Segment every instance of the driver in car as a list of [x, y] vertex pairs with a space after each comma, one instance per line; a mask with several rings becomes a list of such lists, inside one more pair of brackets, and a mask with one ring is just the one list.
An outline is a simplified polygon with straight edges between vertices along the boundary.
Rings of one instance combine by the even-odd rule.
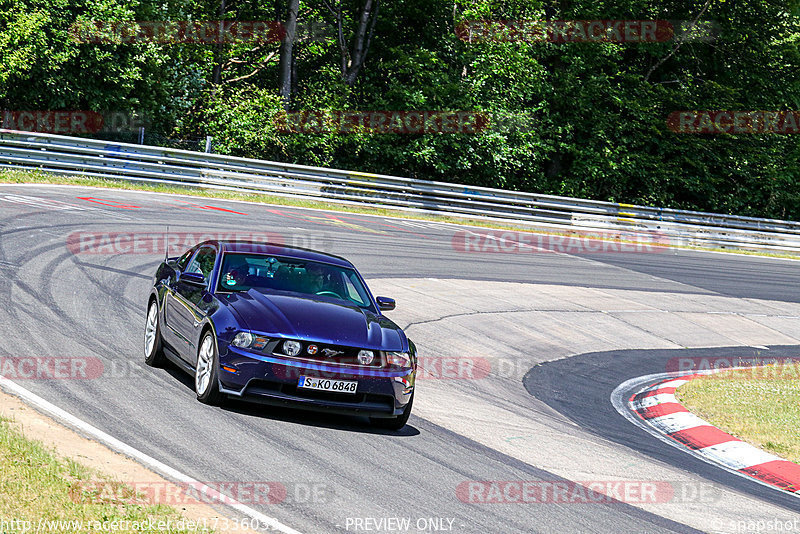
[[249, 267], [246, 261], [242, 259], [235, 258], [235, 256], [231, 258], [226, 266], [226, 271], [223, 277], [223, 285], [228, 286], [235, 286], [244, 284], [249, 271]]
[[323, 291], [330, 291], [330, 286], [329, 282], [330, 278], [330, 272], [322, 266], [317, 264], [311, 264], [306, 266], [305, 279], [305, 285], [309, 293], [317, 294]]

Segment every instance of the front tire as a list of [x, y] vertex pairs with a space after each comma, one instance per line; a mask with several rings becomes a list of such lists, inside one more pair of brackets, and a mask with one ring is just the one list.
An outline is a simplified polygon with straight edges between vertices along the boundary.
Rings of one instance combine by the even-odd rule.
[[390, 430], [400, 430], [405, 426], [409, 418], [412, 408], [414, 396], [413, 392], [402, 414], [398, 416], [389, 418], [370, 418], [372, 425], [378, 428]]
[[210, 405], [220, 405], [222, 400], [222, 395], [219, 390], [218, 375], [219, 362], [218, 355], [217, 344], [213, 333], [209, 331], [204, 334], [199, 348], [195, 373], [195, 389], [198, 401]]
[[150, 366], [156, 367], [160, 367], [164, 365], [166, 360], [163, 350], [157, 300], [152, 300], [148, 308], [145, 330], [144, 343], [145, 363]]

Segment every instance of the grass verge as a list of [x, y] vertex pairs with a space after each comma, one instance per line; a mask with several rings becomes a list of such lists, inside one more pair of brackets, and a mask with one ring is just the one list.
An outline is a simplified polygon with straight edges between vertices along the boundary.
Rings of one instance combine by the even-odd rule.
[[742, 440], [796, 463], [800, 463], [800, 437], [797, 430], [800, 426], [800, 365], [781, 365], [738, 370], [725, 371], [704, 377], [693, 379], [677, 389], [676, 397], [688, 409], [713, 425]]
[[[109, 531], [117, 520], [115, 532], [154, 532], [165, 533], [211, 532], [207, 530], [186, 530], [182, 517], [174, 508], [164, 505], [153, 505], [128, 498], [122, 501], [106, 495], [101, 499], [84, 488], [93, 488], [105, 483], [121, 486], [103, 474], [70, 459], [61, 459], [38, 442], [28, 439], [10, 425], [8, 419], [0, 418], [0, 532], [70, 532], [99, 530]], [[133, 489], [126, 492], [115, 492], [115, 495], [133, 495]]]
[[[490, 229], [533, 232], [540, 234], [583, 237], [591, 232], [545, 230], [528, 225], [436, 215], [381, 208], [354, 206], [345, 204], [253, 193], [248, 193], [184, 186], [156, 184], [99, 178], [60, 175], [35, 171], [0, 169], [0, 183], [13, 184], [44, 184], [85, 186], [186, 195], [227, 200], [234, 200], [293, 207], [301, 207], [360, 214], [367, 214], [478, 227]], [[670, 248], [721, 252], [784, 258], [799, 259], [797, 254], [708, 247], [689, 246], [670, 244]], [[596, 238], [600, 241], [610, 241], [622, 243], [639, 243], [622, 238], [602, 239]], [[615, 235], [615, 231], [605, 231], [606, 234]], [[618, 231], [620, 237], [625, 232]]]

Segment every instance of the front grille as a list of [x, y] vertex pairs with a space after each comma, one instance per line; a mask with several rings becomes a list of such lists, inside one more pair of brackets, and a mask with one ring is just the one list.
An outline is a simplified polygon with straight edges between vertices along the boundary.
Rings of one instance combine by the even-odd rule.
[[[312, 361], [319, 363], [329, 363], [343, 365], [351, 365], [370, 368], [380, 368], [383, 364], [383, 357], [381, 351], [372, 350], [375, 356], [373, 361], [369, 365], [364, 365], [359, 362], [357, 356], [359, 352], [363, 348], [321, 343], [301, 341], [302, 347], [301, 352], [294, 358]], [[270, 341], [263, 350], [264, 353], [270, 353], [278, 356], [289, 357], [283, 353], [282, 344], [285, 340], [284, 339]], [[308, 350], [310, 346], [315, 346], [317, 351], [313, 354], [309, 354]]]

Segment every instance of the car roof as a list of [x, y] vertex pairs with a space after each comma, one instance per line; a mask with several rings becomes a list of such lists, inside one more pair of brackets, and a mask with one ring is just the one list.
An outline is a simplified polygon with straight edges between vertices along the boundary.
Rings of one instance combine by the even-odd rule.
[[208, 243], [214, 243], [218, 245], [221, 252], [230, 253], [243, 253], [281, 256], [327, 263], [344, 267], [353, 267], [352, 263], [344, 258], [338, 256], [300, 247], [290, 247], [275, 243], [238, 240], [229, 240], [227, 241], [211, 241]]

